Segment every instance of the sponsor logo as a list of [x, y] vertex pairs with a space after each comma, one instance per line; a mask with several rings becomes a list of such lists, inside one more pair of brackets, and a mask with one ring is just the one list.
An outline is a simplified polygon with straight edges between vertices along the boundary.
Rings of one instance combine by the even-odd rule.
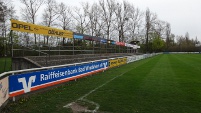
[[64, 34], [64, 32], [60, 32], [53, 29], [49, 30], [48, 29], [48, 34], [56, 35], [63, 36]]
[[21, 78], [18, 79], [19, 84], [21, 82], [25, 93], [30, 92], [32, 83], [34, 83], [36, 79], [36, 76], [31, 76], [28, 81], [28, 83], [27, 85], [26, 78], [25, 77]]
[[13, 23], [12, 24], [12, 28], [24, 29], [25, 30], [33, 31], [31, 28], [31, 26], [23, 24]]
[[106, 62], [104, 63], [103, 64], [105, 70], [107, 67], [107, 62]]

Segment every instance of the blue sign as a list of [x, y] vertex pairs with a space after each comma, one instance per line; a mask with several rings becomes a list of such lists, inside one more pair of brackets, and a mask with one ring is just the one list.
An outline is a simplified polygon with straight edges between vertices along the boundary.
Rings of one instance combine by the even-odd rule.
[[83, 39], [83, 36], [79, 35], [74, 35], [74, 38], [77, 39]]
[[101, 38], [97, 37], [94, 37], [93, 40], [99, 42], [100, 42]]
[[101, 41], [99, 42], [103, 43], [107, 43], [107, 40], [105, 39], [101, 39]]
[[96, 73], [103, 70], [107, 69], [108, 65], [108, 60], [102, 60], [104, 61], [90, 62], [92, 63], [83, 64], [75, 66], [64, 67], [55, 69], [46, 70], [35, 72], [33, 72], [21, 74], [9, 76], [9, 89], [10, 95], [11, 97], [26, 93], [43, 88], [58, 84], [71, 80]]
[[112, 41], [111, 44], [116, 45], [116, 41]]

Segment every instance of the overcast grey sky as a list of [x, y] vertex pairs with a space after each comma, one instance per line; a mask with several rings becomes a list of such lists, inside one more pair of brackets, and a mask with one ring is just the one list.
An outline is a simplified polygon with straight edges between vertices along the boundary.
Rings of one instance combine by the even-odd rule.
[[[148, 7], [152, 12], [157, 14], [159, 19], [165, 21], [169, 22], [171, 25], [172, 33], [176, 35], [185, 35], [186, 32], [188, 32], [191, 38], [195, 39], [196, 35], [201, 42], [201, 13], [200, 15], [201, 9], [201, 0], [125, 0], [137, 7], [144, 12]], [[88, 2], [90, 3], [97, 2], [100, 0], [55, 0], [58, 2], [63, 2], [67, 5], [72, 6], [80, 6], [81, 2]], [[16, 9], [18, 14], [21, 12], [18, 10], [20, 5], [19, 0], [13, 0], [13, 1], [15, 5], [15, 9]], [[121, 2], [124, 0], [118, 0], [117, 1]]]

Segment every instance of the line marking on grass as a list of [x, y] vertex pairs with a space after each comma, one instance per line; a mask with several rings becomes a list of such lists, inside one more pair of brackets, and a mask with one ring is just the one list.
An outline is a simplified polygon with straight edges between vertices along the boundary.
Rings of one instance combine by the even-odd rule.
[[115, 79], [119, 77], [132, 70], [133, 69], [137, 68], [135, 67], [131, 69], [119, 75], [118, 75], [107, 81], [101, 85], [90, 91], [76, 100], [75, 101], [68, 104], [62, 107], [69, 108], [71, 107], [69, 106], [71, 106], [75, 103], [80, 100], [81, 101], [90, 103], [96, 106], [97, 107], [93, 110], [86, 110], [83, 112], [90, 112], [94, 113], [97, 112], [98, 108], [99, 110], [100, 105], [99, 104], [94, 102], [87, 99], [83, 99], [86, 97], [97, 90], [104, 86]]

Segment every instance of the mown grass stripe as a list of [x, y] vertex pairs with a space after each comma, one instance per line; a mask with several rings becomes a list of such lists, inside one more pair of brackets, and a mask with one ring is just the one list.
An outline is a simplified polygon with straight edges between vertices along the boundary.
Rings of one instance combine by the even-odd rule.
[[[138, 67], [131, 72], [125, 73], [127, 74], [123, 76], [110, 83], [108, 86], [103, 88], [98, 92], [90, 96], [89, 99], [99, 103], [101, 107], [99, 108], [103, 111], [109, 111], [117, 113], [128, 112], [138, 112], [155, 113], [168, 112], [166, 113], [174, 112], [172, 113], [183, 112], [190, 112], [192, 111], [196, 113], [201, 110], [198, 106], [200, 106], [200, 98], [195, 96], [199, 101], [191, 102], [193, 101], [186, 97], [192, 97], [191, 92], [195, 91], [192, 87], [192, 91], [186, 93], [183, 89], [183, 84], [180, 83], [180, 79], [178, 79], [177, 70], [176, 72], [179, 62], [176, 58], [175, 62], [170, 61], [174, 59], [174, 55], [161, 55], [157, 57], [155, 57], [147, 63]], [[185, 65], [183, 65], [183, 69], [185, 69]], [[171, 65], [176, 63], [178, 65]], [[101, 99], [97, 97], [102, 96]], [[186, 68], [190, 68], [187, 65]], [[188, 105], [192, 103], [194, 105]], [[194, 104], [197, 103], [197, 105]], [[193, 108], [193, 110], [190, 109]]]
[[186, 54], [179, 55], [181, 54], [175, 54], [177, 55], [172, 55], [173, 57], [179, 61], [183, 62], [186, 66], [190, 66], [194, 69], [198, 69], [196, 70], [199, 71], [201, 70], [201, 63], [198, 62], [201, 62], [201, 55], [199, 54], [194, 54], [190, 55]]

